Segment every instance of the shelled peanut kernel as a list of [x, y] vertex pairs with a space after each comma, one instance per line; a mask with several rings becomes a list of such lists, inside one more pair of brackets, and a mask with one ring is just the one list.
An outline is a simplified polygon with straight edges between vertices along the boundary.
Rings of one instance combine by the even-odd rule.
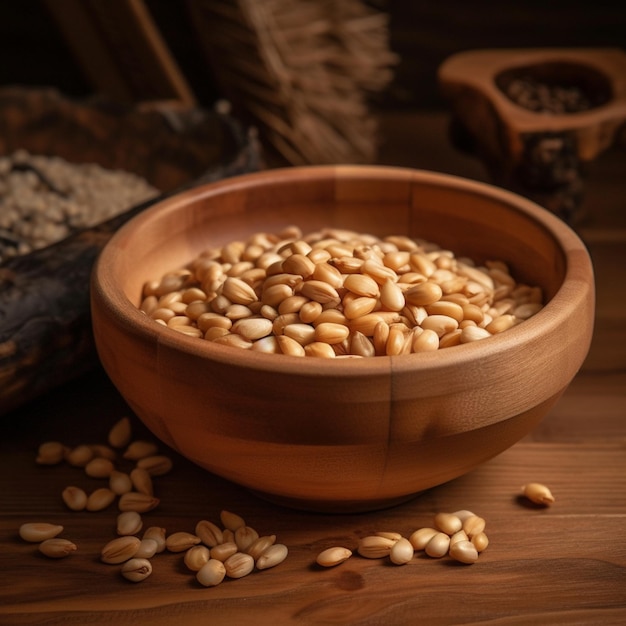
[[532, 482], [526, 484], [521, 488], [522, 494], [532, 502], [536, 504], [549, 505], [553, 503], [555, 499], [548, 487], [539, 483]]
[[503, 261], [489, 261], [480, 266], [430, 242], [398, 236], [380, 238], [347, 230], [325, 229], [304, 235], [296, 226], [278, 234], [256, 233], [245, 240], [206, 250], [182, 269], [175, 269], [143, 286], [140, 309], [148, 316], [174, 330], [220, 344], [269, 353], [328, 358], [341, 357], [393, 356], [437, 349], [480, 340], [509, 329], [542, 309], [542, 289], [517, 283]]

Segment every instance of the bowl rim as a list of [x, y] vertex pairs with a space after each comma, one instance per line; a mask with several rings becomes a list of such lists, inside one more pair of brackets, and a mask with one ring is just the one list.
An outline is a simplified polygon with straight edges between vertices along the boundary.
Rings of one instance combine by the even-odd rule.
[[[359, 374], [379, 375], [386, 371], [417, 373], [422, 370], [445, 369], [453, 365], [468, 365], [490, 358], [555, 329], [565, 321], [566, 311], [593, 296], [593, 267], [585, 244], [569, 226], [538, 204], [517, 194], [493, 185], [451, 174], [422, 169], [383, 165], [308, 165], [273, 169], [240, 175], [196, 186], [158, 201], [127, 222], [106, 243], [94, 265], [91, 277], [92, 301], [95, 293], [110, 313], [134, 334], [168, 349], [186, 352], [196, 357], [249, 369], [258, 369], [282, 374], [295, 373], [316, 376], [350, 377]], [[114, 279], [114, 269], [122, 240], [135, 235], [147, 221], [161, 213], [179, 209], [189, 201], [226, 193], [231, 189], [249, 187], [272, 182], [277, 173], [286, 173], [292, 180], [302, 176], [310, 181], [312, 177], [338, 178], [349, 176], [410, 179], [411, 183], [444, 186], [471, 193], [486, 196], [503, 203], [534, 221], [547, 231], [562, 250], [565, 262], [565, 273], [562, 284], [540, 311], [522, 323], [504, 332], [482, 340], [425, 353], [365, 358], [352, 357], [328, 359], [271, 354], [235, 348], [187, 336], [152, 321], [132, 303]], [[582, 262], [572, 263], [572, 257], [580, 258]]]

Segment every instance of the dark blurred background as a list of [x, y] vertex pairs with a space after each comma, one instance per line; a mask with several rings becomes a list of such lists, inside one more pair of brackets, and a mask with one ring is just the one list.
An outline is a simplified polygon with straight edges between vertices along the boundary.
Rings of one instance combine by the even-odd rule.
[[[442, 106], [436, 83], [436, 71], [439, 64], [451, 54], [468, 49], [503, 47], [626, 47], [626, 4], [618, 2], [575, 2], [562, 0], [495, 3], [489, 0], [440, 0], [436, 2], [421, 0], [373, 0], [370, 4], [387, 12], [390, 17], [390, 46], [400, 57], [393, 82], [377, 100], [377, 105], [386, 108], [438, 108]], [[91, 82], [59, 30], [43, 0], [0, 1], [0, 85], [18, 84], [55, 86], [68, 95], [82, 96], [92, 92]], [[200, 104], [210, 105], [220, 94], [208, 69], [193, 29], [186, 3], [169, 0], [144, 0]], [[64, 0], [50, 0], [60, 6]]]

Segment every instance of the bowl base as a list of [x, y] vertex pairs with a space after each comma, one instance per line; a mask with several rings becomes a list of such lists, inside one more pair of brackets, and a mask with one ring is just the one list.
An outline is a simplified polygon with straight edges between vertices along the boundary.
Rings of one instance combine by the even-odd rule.
[[367, 513], [394, 507], [410, 501], [419, 496], [423, 491], [393, 498], [384, 498], [373, 500], [343, 500], [335, 501], [313, 500], [288, 497], [255, 490], [248, 490], [254, 495], [262, 500], [288, 508], [312, 513], [337, 514]]

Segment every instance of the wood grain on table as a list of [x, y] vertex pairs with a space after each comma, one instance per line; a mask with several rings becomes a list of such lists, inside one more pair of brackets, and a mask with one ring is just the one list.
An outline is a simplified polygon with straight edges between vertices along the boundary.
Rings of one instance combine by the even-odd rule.
[[[504, 624], [626, 624], [626, 278], [626, 154], [621, 150], [600, 159], [591, 173], [586, 201], [591, 215], [578, 231], [589, 246], [595, 265], [598, 291], [596, 332], [587, 362], [557, 405], [532, 433], [510, 449], [465, 476], [428, 491], [398, 507], [366, 514], [344, 515], [311, 514], [280, 507], [204, 471], [160, 446], [176, 462], [170, 474], [154, 479], [161, 506], [144, 515], [144, 524], [192, 532], [200, 518], [218, 522], [222, 508], [238, 513], [261, 534], [273, 534], [289, 547], [289, 556], [280, 566], [210, 588], [201, 587], [184, 565], [182, 553], [163, 553], [153, 557], [153, 575], [139, 584], [121, 578], [118, 567], [99, 562], [100, 547], [115, 536], [116, 506], [99, 513], [67, 511], [59, 493], [68, 483], [93, 488], [103, 483], [68, 465], [40, 466], [34, 462], [37, 444], [54, 438], [70, 444], [103, 442], [112, 423], [130, 412], [101, 370], [94, 371], [5, 417], [0, 426], [0, 624], [281, 624]], [[385, 560], [369, 560], [355, 555], [337, 568], [323, 569], [314, 564], [319, 551], [334, 544], [355, 548], [359, 537], [381, 530], [409, 533], [430, 523], [435, 512], [469, 509], [486, 518], [490, 544], [473, 566], [418, 554], [408, 565], [396, 566]], [[389, 120], [385, 129], [390, 144], [382, 158], [398, 164], [438, 169], [481, 178], [477, 165], [441, 148], [442, 117], [419, 119]], [[45, 520], [65, 525], [62, 535], [75, 541], [79, 550], [65, 559], [52, 560], [38, 554], [35, 546], [22, 541], [17, 534], [20, 523]], [[557, 499], [551, 507], [537, 507], [519, 498], [519, 487], [530, 480], [548, 484]], [[135, 420], [135, 437], [150, 436]], [[411, 134], [417, 148], [410, 152]]]

